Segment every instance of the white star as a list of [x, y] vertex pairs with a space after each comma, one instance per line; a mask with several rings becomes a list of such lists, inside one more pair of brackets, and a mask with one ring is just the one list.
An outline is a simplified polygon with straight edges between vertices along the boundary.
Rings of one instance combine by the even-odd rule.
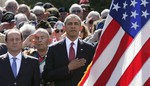
[[128, 4], [127, 5], [126, 0], [123, 4], [123, 8], [126, 9], [126, 7]]
[[133, 0], [133, 1], [131, 0], [131, 4], [129, 5], [135, 7], [135, 5], [138, 3], [134, 1], [136, 0]]
[[131, 17], [137, 18], [135, 17], [139, 14], [136, 13], [136, 9], [133, 13], [131, 10], [131, 15], [132, 13]]
[[139, 24], [138, 26], [136, 21], [135, 23], [132, 23], [132, 27], [130, 28], [134, 28], [136, 31], [137, 27], [139, 27]]
[[147, 13], [147, 10], [146, 10], [144, 11], [142, 11], [142, 17], [143, 15], [146, 19], [149, 14], [150, 13]]
[[115, 6], [115, 4], [112, 5], [114, 5], [113, 10], [114, 8], [117, 12], [120, 7], [119, 5], [118, 7], [118, 2]]
[[146, 6], [146, 4], [150, 3], [145, 0], [140, 0], [142, 1], [141, 6], [142, 4], [145, 8]]
[[123, 15], [122, 19], [126, 20], [126, 18], [128, 15], [127, 16], [126, 11]]

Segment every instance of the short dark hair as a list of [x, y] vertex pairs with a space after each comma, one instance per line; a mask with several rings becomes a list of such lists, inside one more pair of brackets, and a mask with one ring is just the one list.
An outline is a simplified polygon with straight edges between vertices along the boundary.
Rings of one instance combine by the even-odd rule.
[[8, 29], [10, 30], [6, 31], [5, 36], [5, 42], [7, 42], [8, 33], [14, 30], [15, 31], [19, 32], [21, 36], [21, 40], [23, 40], [23, 36], [21, 32], [16, 28], [12, 28], [14, 29]]

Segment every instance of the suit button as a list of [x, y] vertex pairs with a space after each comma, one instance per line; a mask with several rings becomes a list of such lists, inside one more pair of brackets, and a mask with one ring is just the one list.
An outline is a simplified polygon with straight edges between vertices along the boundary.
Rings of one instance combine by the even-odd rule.
[[16, 86], [17, 84], [15, 81], [14, 84]]

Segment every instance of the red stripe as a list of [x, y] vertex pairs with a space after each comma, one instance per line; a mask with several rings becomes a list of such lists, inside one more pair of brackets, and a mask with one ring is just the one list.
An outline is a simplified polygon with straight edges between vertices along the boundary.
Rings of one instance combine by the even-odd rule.
[[143, 86], [150, 86], [150, 77], [144, 84]]
[[150, 54], [149, 49], [150, 51], [150, 40], [149, 38], [145, 44], [144, 44], [142, 48], [138, 53], [131, 63], [128, 67], [127, 69], [121, 77], [117, 84], [117, 86], [129, 86], [129, 85], [133, 79], [136, 75], [143, 65], [147, 60], [149, 58]]
[[93, 63], [95, 63], [95, 62], [99, 57], [100, 55], [107, 46], [109, 43], [111, 41], [118, 31], [120, 27], [120, 25], [114, 20], [112, 20], [109, 24], [105, 31], [104, 32], [100, 40], [100, 43], [98, 45], [98, 49], [97, 47], [96, 53], [93, 60]]
[[116, 52], [112, 60], [103, 72], [94, 85], [95, 86], [105, 86], [108, 81], [110, 77], [118, 62], [120, 58], [124, 52], [131, 42], [132, 40], [131, 36], [130, 36], [127, 34], [125, 34], [122, 39], [121, 38], [120, 44], [117, 51]]

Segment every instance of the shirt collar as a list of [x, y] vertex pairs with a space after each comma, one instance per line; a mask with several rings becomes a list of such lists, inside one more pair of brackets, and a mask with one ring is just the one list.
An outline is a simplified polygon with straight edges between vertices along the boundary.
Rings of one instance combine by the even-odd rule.
[[78, 37], [75, 41], [72, 41], [67, 37], [66, 38], [66, 43], [69, 47], [70, 43], [74, 42], [72, 43], [75, 43], [73, 44], [77, 46], [78, 41]]
[[[16, 56], [15, 57], [19, 60], [23, 59], [22, 58], [22, 53], [21, 52]], [[8, 52], [9, 59], [11, 59], [15, 56], [13, 56]]]

